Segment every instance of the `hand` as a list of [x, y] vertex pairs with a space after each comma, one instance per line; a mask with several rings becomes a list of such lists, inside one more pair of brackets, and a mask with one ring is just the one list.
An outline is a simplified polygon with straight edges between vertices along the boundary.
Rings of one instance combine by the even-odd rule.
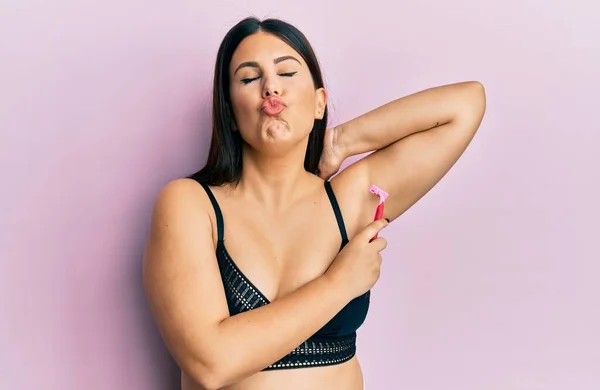
[[370, 290], [379, 278], [382, 258], [380, 253], [387, 245], [387, 241], [383, 238], [379, 237], [373, 240], [371, 239], [385, 227], [390, 223], [384, 219], [373, 221], [362, 230], [342, 249], [326, 272], [325, 275], [331, 278], [333, 283], [345, 290], [350, 294], [350, 299], [360, 296]]
[[337, 173], [345, 158], [341, 144], [340, 129], [336, 127], [326, 129], [323, 146], [323, 150], [320, 159], [318, 169], [318, 174], [322, 179], [327, 180], [336, 173]]

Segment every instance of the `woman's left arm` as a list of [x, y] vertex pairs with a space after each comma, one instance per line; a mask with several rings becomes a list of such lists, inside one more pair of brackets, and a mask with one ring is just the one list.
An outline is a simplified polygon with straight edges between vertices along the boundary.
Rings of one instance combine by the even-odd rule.
[[361, 188], [362, 194], [372, 183], [391, 194], [386, 201], [384, 216], [390, 220], [397, 218], [428, 192], [451, 168], [469, 145], [482, 121], [486, 106], [485, 90], [480, 82], [462, 82], [428, 89], [400, 98], [334, 128], [333, 149], [342, 160], [353, 155], [374, 152], [350, 166], [334, 178], [338, 185], [354, 187], [351, 191]]

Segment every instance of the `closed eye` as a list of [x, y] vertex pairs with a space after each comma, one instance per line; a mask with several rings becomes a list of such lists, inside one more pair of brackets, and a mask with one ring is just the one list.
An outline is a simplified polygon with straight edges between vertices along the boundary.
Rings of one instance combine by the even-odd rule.
[[[239, 80], [245, 85], [250, 83], [260, 78], [261, 77], [255, 77], [253, 78], [246, 78]], [[280, 73], [279, 76], [286, 77], [290, 77], [294, 76], [297, 72], [288, 72], [286, 73]]]
[[244, 84], [248, 84], [253, 81], [258, 79], [260, 77], [255, 77], [253, 78], [247, 78], [241, 79], [241, 82]]

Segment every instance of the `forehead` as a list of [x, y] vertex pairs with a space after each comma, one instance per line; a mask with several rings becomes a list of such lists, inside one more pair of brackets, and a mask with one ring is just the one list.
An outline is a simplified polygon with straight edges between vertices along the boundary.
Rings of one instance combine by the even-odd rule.
[[243, 40], [236, 49], [233, 55], [230, 66], [230, 71], [235, 70], [240, 63], [251, 61], [261, 64], [266, 63], [273, 63], [273, 60], [282, 56], [290, 55], [297, 59], [302, 65], [306, 65], [302, 57], [293, 48], [276, 36], [272, 34], [263, 32], [258, 32], [247, 37]]

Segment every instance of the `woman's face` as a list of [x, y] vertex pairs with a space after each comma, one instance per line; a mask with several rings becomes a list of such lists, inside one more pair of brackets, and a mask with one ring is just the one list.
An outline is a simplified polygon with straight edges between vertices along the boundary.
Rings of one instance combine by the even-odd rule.
[[[322, 88], [316, 90], [310, 71], [301, 56], [288, 45], [272, 34], [259, 32], [244, 39], [234, 53], [230, 66], [230, 95], [237, 128], [245, 142], [254, 149], [277, 154], [284, 154], [291, 148], [306, 142], [316, 119], [322, 119], [326, 103], [326, 91]], [[273, 112], [262, 106], [273, 97], [279, 98], [283, 103], [283, 111], [277, 110]]]

